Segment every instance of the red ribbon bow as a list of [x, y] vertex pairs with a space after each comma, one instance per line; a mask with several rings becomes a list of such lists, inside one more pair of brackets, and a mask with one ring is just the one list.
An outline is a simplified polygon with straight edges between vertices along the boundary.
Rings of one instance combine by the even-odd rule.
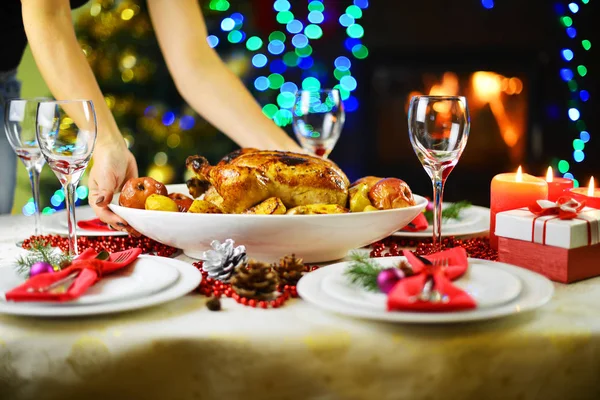
[[550, 215], [555, 215], [562, 220], [567, 220], [576, 218], [585, 206], [585, 202], [580, 202], [569, 196], [563, 196], [558, 198], [556, 202], [545, 200], [538, 200], [532, 205], [528, 207], [530, 212], [539, 217]]

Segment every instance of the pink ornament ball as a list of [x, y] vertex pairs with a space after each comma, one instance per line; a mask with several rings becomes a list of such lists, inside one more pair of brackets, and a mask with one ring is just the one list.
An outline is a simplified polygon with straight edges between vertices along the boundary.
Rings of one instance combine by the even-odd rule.
[[31, 266], [29, 276], [30, 278], [37, 275], [44, 273], [49, 273], [54, 272], [54, 269], [52, 265], [48, 263], [44, 262], [36, 262]]

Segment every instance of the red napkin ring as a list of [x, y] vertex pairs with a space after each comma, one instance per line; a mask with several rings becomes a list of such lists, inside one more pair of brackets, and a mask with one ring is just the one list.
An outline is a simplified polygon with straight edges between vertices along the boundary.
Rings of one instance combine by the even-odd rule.
[[429, 225], [426, 217], [424, 213], [419, 213], [419, 215], [405, 227], [401, 230], [405, 231], [414, 232], [421, 231], [427, 229]]
[[[476, 307], [476, 303], [470, 295], [461, 289], [453, 285], [452, 281], [461, 277], [468, 270], [468, 261], [465, 249], [460, 246], [425, 257], [430, 261], [444, 260], [448, 263], [446, 267], [435, 267], [426, 265], [411, 252], [405, 250], [403, 253], [416, 275], [401, 280], [389, 291], [387, 304], [388, 311], [432, 311], [439, 312], [472, 309]], [[429, 276], [433, 276], [433, 287], [447, 297], [447, 301], [433, 302], [421, 300], [417, 298], [422, 291]]]
[[77, 222], [77, 226], [81, 229], [85, 230], [108, 231], [113, 231], [107, 224], [103, 222], [98, 218], [94, 218], [94, 219], [79, 221]]
[[[118, 270], [125, 267], [135, 261], [142, 251], [140, 248], [126, 250], [127, 254], [126, 258], [119, 262], [109, 261], [117, 259], [120, 253], [113, 253], [107, 261], [95, 259], [97, 253], [92, 249], [88, 249], [83, 252], [74, 260], [70, 266], [60, 271], [40, 274], [29, 279], [22, 284], [15, 288], [5, 294], [7, 300], [16, 302], [27, 301], [47, 302], [51, 301], [60, 302], [75, 300], [85, 293], [85, 291], [100, 279], [104, 275]], [[49, 286], [53, 283], [66, 277], [77, 270], [81, 271], [77, 276], [66, 292], [62, 293], [50, 292], [39, 292], [35, 290], [30, 290]]]

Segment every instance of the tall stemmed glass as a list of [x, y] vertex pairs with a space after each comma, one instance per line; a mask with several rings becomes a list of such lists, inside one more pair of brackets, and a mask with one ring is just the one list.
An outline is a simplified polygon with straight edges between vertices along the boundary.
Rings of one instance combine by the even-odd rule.
[[433, 223], [433, 252], [441, 251], [441, 233], [443, 192], [446, 179], [457, 163], [467, 143], [470, 127], [470, 116], [465, 96], [414, 96], [411, 100], [408, 112], [408, 127], [410, 140], [415, 152], [432, 181], [433, 187], [434, 216]]
[[39, 177], [45, 162], [44, 158], [41, 153], [36, 136], [36, 117], [37, 107], [40, 101], [49, 100], [45, 98], [34, 98], [32, 99], [11, 99], [6, 102], [4, 113], [4, 125], [6, 134], [9, 142], [28, 172], [30, 180], [35, 209], [34, 215], [35, 223], [34, 231], [36, 236], [41, 234], [41, 220], [39, 188]]
[[78, 255], [76, 229], [75, 202], [75, 191], [92, 155], [97, 135], [97, 128], [95, 112], [91, 101], [81, 100], [64, 100], [60, 101], [48, 101], [39, 103], [37, 113], [36, 124], [37, 136], [41, 151], [49, 165], [63, 186], [68, 214], [69, 251], [70, 255]]
[[315, 155], [327, 158], [333, 149], [338, 140], [345, 121], [345, 114], [340, 92], [336, 89], [324, 89], [320, 90], [301, 90], [297, 92], [292, 114], [293, 114], [293, 129], [302, 147], [307, 151]]

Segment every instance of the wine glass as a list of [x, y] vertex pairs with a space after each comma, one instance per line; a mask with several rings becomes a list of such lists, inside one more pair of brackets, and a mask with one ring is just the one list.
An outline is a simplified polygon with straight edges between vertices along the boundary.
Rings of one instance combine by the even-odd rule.
[[76, 228], [75, 203], [75, 190], [91, 158], [95, 144], [97, 133], [96, 117], [92, 101], [82, 100], [60, 100], [58, 101], [47, 101], [38, 103], [36, 122], [37, 139], [42, 153], [48, 164], [60, 181], [65, 193], [66, 206], [68, 214], [68, 221], [69, 255], [78, 255]]
[[323, 89], [321, 90], [301, 90], [297, 92], [292, 114], [293, 114], [293, 129], [302, 147], [311, 153], [324, 158], [328, 157], [338, 140], [345, 121], [345, 114], [340, 92], [338, 89]]
[[45, 163], [45, 160], [41, 153], [36, 136], [36, 117], [37, 107], [40, 101], [49, 100], [46, 98], [41, 98], [23, 99], [17, 98], [7, 100], [4, 112], [4, 122], [5, 132], [11, 146], [25, 167], [29, 175], [34, 203], [35, 209], [34, 215], [35, 223], [34, 231], [36, 236], [41, 234], [41, 220], [39, 188], [39, 177], [42, 169]]
[[457, 163], [467, 143], [470, 127], [470, 117], [466, 98], [461, 96], [415, 96], [411, 98], [408, 113], [408, 127], [410, 140], [415, 152], [427, 173], [432, 179], [434, 212], [433, 225], [433, 252], [441, 251], [441, 232], [443, 191], [446, 179]]

